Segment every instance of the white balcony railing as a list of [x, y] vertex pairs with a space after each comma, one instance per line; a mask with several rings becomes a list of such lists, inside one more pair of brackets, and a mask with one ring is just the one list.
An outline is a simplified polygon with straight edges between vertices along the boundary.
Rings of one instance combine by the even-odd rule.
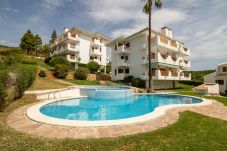
[[191, 66], [191, 62], [186, 60], [180, 60], [179, 62], [179, 66], [185, 68], [190, 68]]
[[91, 45], [96, 46], [100, 46], [102, 44], [99, 39], [94, 39], [91, 43]]
[[90, 53], [91, 56], [98, 56], [102, 55], [102, 51], [101, 53], [99, 49], [91, 49], [89, 53]]
[[124, 53], [130, 53], [130, 51], [128, 47], [127, 49], [125, 45], [122, 45], [118, 47], [118, 48], [115, 52], [115, 54]]
[[123, 59], [121, 59], [117, 61], [116, 66], [121, 67], [128, 67], [132, 65], [128, 62], [130, 61], [126, 61]]
[[77, 34], [73, 35], [69, 32], [63, 35], [57, 39], [57, 43], [60, 43], [64, 41], [69, 40], [73, 42], [79, 42], [78, 35]]
[[[156, 71], [153, 71], [152, 75], [152, 79], [155, 80], [191, 80], [191, 75], [190, 73], [186, 74], [180, 74], [180, 72], [174, 71], [167, 71], [169, 70], [164, 71], [158, 70], [154, 70]], [[148, 80], [149, 77], [148, 73], [144, 73], [142, 74], [141, 74], [140, 78], [144, 80]]]
[[76, 56], [73, 57], [69, 55], [66, 56], [66, 57], [69, 62], [79, 62], [79, 58]]

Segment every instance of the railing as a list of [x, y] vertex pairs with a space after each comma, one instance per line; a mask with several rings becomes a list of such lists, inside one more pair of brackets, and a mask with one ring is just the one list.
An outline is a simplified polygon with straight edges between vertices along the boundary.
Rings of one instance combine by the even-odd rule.
[[178, 77], [178, 73], [173, 71], [172, 70], [171, 75], [174, 77]]
[[168, 39], [161, 37], [160, 38], [160, 42], [167, 44], [168, 44]]
[[161, 76], [168, 76], [169, 74], [169, 72], [164, 70], [160, 70]]
[[177, 48], [177, 46], [176, 42], [171, 42], [171, 44], [170, 42], [171, 46]]

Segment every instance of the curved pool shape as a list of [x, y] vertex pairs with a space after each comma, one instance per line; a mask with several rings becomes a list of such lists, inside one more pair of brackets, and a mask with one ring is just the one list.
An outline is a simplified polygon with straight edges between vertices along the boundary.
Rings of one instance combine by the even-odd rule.
[[197, 98], [186, 96], [175, 95], [163, 94], [155, 94], [153, 95], [133, 95], [133, 96], [120, 99], [115, 99], [113, 95], [113, 99], [85, 98], [81, 98], [71, 99], [50, 103], [41, 107], [40, 110], [41, 113], [47, 116], [56, 118], [61, 119], [73, 120], [88, 121], [92, 121], [115, 120], [131, 118], [141, 116], [152, 112], [158, 107], [167, 105], [186, 104], [193, 104], [202, 102], [202, 100]]

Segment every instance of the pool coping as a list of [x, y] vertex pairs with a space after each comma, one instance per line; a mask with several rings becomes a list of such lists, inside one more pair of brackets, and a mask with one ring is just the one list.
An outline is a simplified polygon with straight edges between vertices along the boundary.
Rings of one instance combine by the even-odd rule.
[[[114, 120], [93, 121], [70, 120], [64, 119], [60, 119], [52, 117], [47, 116], [41, 113], [40, 110], [41, 107], [47, 104], [58, 101], [62, 101], [58, 99], [47, 101], [35, 104], [28, 108], [26, 114], [28, 118], [36, 122], [45, 124], [58, 126], [73, 127], [92, 127], [111, 126], [115, 126], [131, 124], [140, 123], [153, 119], [160, 117], [165, 114], [167, 110], [174, 108], [183, 107], [190, 107], [199, 106], [210, 105], [213, 101], [208, 99], [187, 95], [171, 94], [166, 94], [168, 95], [174, 95], [185, 96], [193, 98], [201, 99], [202, 101], [203, 102], [192, 104], [182, 104], [166, 105], [155, 108], [154, 111], [140, 116], [130, 118]], [[152, 95], [165, 94], [167, 93], [156, 93], [152, 94], [144, 93], [134, 93], [134, 95]], [[80, 98], [85, 96], [79, 96], [81, 97], [77, 97], [75, 98]], [[73, 98], [69, 98], [67, 99], [72, 99], [76, 97], [71, 97]]]

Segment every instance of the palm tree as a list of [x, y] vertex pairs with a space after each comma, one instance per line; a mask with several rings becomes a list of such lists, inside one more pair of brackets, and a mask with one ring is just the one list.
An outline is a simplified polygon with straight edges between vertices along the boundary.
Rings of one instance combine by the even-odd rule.
[[141, 1], [146, 1], [146, 3], [143, 8], [143, 11], [144, 13], [149, 15], [149, 29], [148, 44], [148, 48], [149, 56], [148, 54], [149, 59], [148, 57], [149, 61], [149, 77], [148, 90], [146, 91], [151, 92], [152, 89], [153, 91], [153, 85], [151, 71], [151, 39], [150, 41], [151, 37], [151, 17], [153, 2], [155, 5], [155, 7], [160, 9], [162, 6], [162, 0], [143, 0]]

